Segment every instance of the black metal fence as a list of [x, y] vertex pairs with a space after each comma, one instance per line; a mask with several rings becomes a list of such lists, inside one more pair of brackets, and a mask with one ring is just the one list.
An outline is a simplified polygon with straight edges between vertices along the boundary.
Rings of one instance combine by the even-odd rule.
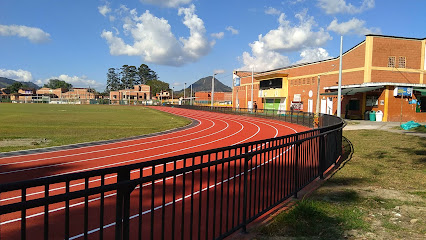
[[[31, 180], [0, 185], [0, 239], [185, 239], [222, 239], [240, 229], [246, 230], [247, 224], [285, 200], [293, 196], [297, 196], [298, 191], [323, 174], [340, 157], [343, 122], [340, 118], [327, 115], [320, 115], [320, 122], [334, 124], [300, 133], [258, 141], [129, 165]], [[299, 119], [309, 118], [310, 114], [298, 113]], [[228, 109], [215, 109], [219, 111], [232, 112]], [[282, 120], [282, 116], [275, 117]]]

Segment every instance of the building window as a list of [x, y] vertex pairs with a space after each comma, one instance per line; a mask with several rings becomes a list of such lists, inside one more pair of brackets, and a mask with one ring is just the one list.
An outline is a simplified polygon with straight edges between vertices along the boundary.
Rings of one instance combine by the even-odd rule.
[[396, 67], [395, 66], [396, 57], [389, 57], [388, 60], [388, 67], [392, 68]]
[[298, 79], [298, 85], [301, 85], [301, 79]]
[[406, 68], [406, 58], [404, 57], [399, 57], [398, 62], [398, 67], [401, 68]]
[[302, 82], [303, 86], [304, 85], [307, 83], [305, 81], [307, 80], [303, 79]]

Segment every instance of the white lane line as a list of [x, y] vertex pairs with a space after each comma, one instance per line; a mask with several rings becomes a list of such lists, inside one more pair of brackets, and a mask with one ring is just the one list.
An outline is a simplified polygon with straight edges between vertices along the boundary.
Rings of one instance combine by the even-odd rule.
[[[152, 143], [164, 141], [172, 139], [180, 138], [199, 133], [210, 129], [216, 125], [213, 121], [207, 120], [208, 121], [212, 122], [213, 125], [205, 129], [188, 134], [178, 135], [180, 136], [169, 138], [162, 138], [158, 140], [150, 141], [145, 141], [141, 143], [139, 143], [123, 146], [110, 148], [106, 148], [98, 150], [92, 151], [82, 152], [71, 154], [49, 157], [20, 161], [0, 164], [0, 166], [3, 166], [21, 164], [35, 162], [41, 162], [47, 160], [76, 156], [85, 155], [93, 153], [97, 153], [106, 151], [110, 151], [119, 149], [123, 149]], [[97, 145], [100, 146], [106, 146], [109, 144], [104, 144], [106, 145]], [[201, 123], [198, 126], [202, 125], [200, 120], [197, 120]], [[48, 152], [49, 155], [52, 152]], [[146, 139], [142, 139], [140, 140], [144, 140]], [[77, 149], [73, 149], [71, 150], [75, 150]], [[25, 155], [23, 156], [27, 156], [29, 155]], [[17, 157], [19, 156], [14, 156]]]
[[[18, 199], [22, 196], [14, 196], [16, 197], [11, 197], [3, 199], [0, 200], [0, 202], [10, 201], [11, 200]], [[250, 138], [256, 135], [260, 131], [260, 127], [257, 125], [247, 121], [243, 121], [245, 122], [253, 125], [257, 127], [258, 129], [258, 131], [250, 137]], [[28, 193], [27, 196], [28, 197], [35, 195], [44, 193], [44, 191], [38, 191], [40, 192]], [[65, 187], [57, 187], [59, 188], [55, 188], [48, 191], [51, 192], [53, 192], [52, 193], [56, 191], [65, 189]], [[80, 183], [74, 184], [69, 187], [71, 188], [76, 187], [82, 185], [84, 185], [84, 181]], [[100, 179], [97, 179], [89, 181], [89, 183], [100, 181]], [[117, 176], [108, 176], [110, 177], [106, 177], [105, 179], [114, 178]], [[139, 172], [139, 170], [135, 170], [130, 173], [134, 173]], [[148, 170], [152, 168], [150, 166], [149, 168], [145, 168], [145, 170]], [[236, 123], [240, 124], [241, 126], [243, 125], [238, 122]], [[221, 118], [224, 119], [229, 120], [231, 119]], [[179, 162], [183, 160], [180, 160], [176, 162]], [[170, 164], [172, 163], [168, 163], [166, 164]]]
[[[158, 135], [154, 136], [144, 137], [142, 138], [125, 140], [113, 143], [108, 143], [96, 145], [78, 147], [78, 149], [83, 149], [97, 147], [112, 144], [117, 144], [129, 142], [134, 141], [138, 141], [142, 139], [148, 139], [156, 137], [158, 137]], [[61, 149], [59, 150], [52, 151], [46, 152], [40, 152], [28, 154], [23, 155], [28, 156], [44, 154], [49, 153], [55, 153], [65, 151], [70, 151], [75, 149]], [[169, 129], [158, 133], [165, 134], [172, 134], [175, 132], [169, 133], [170, 132], [176, 129], [177, 128], [173, 129]], [[196, 126], [179, 131], [179, 133], [182, 132], [193, 129], [200, 126], [200, 124], [196, 125]], [[11, 156], [0, 158], [1, 160], [6, 159], [20, 157], [22, 156], [18, 155], [16, 156]], [[91, 142], [84, 142], [82, 143], [78, 143], [74, 144], [64, 145], [63, 146], [71, 146], [80, 144], [93, 143]], [[46, 149], [60, 147], [62, 146], [51, 146], [53, 147], [47, 147], [43, 149]], [[19, 152], [17, 151], [11, 151], [14, 152]], [[167, 111], [162, 111], [165, 112]], [[34, 149], [29, 149], [32, 150]]]
[[[210, 136], [215, 135], [225, 130], [229, 127], [229, 124], [225, 122], [227, 126], [223, 129], [219, 131], [201, 137], [189, 139], [189, 140], [178, 142], [168, 144], [155, 147], [138, 150], [127, 152], [109, 155], [98, 157], [91, 158], [79, 160], [67, 162], [58, 163], [54, 164], [35, 167], [26, 168], [3, 172], [0, 173], [0, 175], [4, 175], [13, 173], [22, 172], [41, 169], [46, 168], [54, 167], [79, 163], [92, 161], [100, 159], [108, 158], [126, 155], [142, 152], [154, 149], [167, 147], [168, 146], [175, 145], [200, 139]], [[140, 158], [138, 159], [143, 159], [148, 158], [146, 157], [144, 158]], [[76, 171], [72, 171], [70, 172], [66, 172], [69, 173], [74, 172]], [[82, 170], [77, 170], [80, 171], [84, 171]], [[105, 165], [103, 166], [107, 166], [109, 165]], [[154, 155], [157, 156], [159, 155]], [[63, 174], [65, 173], [60, 173]]]

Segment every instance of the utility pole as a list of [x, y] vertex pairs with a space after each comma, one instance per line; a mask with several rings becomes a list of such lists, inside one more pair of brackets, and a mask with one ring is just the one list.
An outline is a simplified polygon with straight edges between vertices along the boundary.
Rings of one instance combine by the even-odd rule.
[[186, 99], [185, 101], [186, 95], [186, 83], [184, 83], [184, 98], [183, 100], [185, 103]]
[[193, 95], [193, 84], [191, 84], [191, 93], [190, 104], [193, 105], [193, 97], [192, 99]]
[[211, 99], [211, 106], [213, 109], [214, 103], [213, 105], [214, 101], [214, 81], [216, 73], [214, 73], [212, 79], [212, 84]]
[[174, 96], [173, 98], [174, 90], [174, 85], [172, 88], [172, 103], [173, 105]]
[[342, 75], [342, 52], [343, 40], [343, 36], [341, 36], [340, 51], [340, 58], [339, 73], [338, 90], [337, 112], [337, 116], [340, 117], [341, 117], [341, 93]]
[[250, 110], [252, 110], [254, 105], [253, 100], [253, 93], [254, 85], [253, 87], [254, 83], [254, 67], [252, 67], [252, 72], [251, 81], [252, 79], [251, 86], [251, 106]]

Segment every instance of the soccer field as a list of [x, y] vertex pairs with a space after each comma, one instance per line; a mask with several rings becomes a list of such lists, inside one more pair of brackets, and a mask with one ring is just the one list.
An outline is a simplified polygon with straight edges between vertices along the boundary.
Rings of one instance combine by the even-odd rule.
[[94, 141], [114, 139], [147, 134], [184, 126], [190, 123], [190, 120], [170, 114], [139, 106], [120, 106], [98, 105], [62, 105], [40, 104], [0, 104], [0, 152], [4, 152], [28, 149]]

